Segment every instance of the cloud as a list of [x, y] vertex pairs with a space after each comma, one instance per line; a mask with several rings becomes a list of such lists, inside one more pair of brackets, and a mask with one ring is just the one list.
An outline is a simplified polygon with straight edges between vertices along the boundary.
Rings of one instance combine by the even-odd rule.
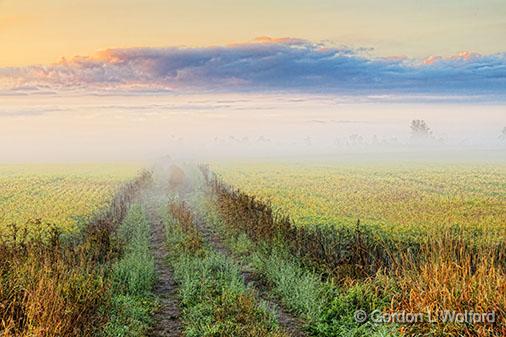
[[19, 108], [0, 108], [0, 117], [27, 117], [42, 116], [50, 113], [67, 111], [68, 110], [60, 107], [42, 107], [30, 108], [23, 107]]
[[291, 91], [373, 95], [394, 94], [489, 95], [502, 96], [506, 95], [506, 54], [482, 55], [465, 51], [453, 57], [433, 56], [424, 60], [411, 59], [404, 57], [371, 58], [361, 49], [341, 48], [294, 38], [282, 38], [260, 37], [252, 42], [205, 48], [148, 48], [108, 49], [91, 56], [62, 59], [58, 64], [13, 68], [0, 68], [0, 88], [42, 87], [47, 90], [70, 89], [126, 90], [154, 92], [179, 91], [223, 91], [227, 92], [250, 91], [256, 92]]

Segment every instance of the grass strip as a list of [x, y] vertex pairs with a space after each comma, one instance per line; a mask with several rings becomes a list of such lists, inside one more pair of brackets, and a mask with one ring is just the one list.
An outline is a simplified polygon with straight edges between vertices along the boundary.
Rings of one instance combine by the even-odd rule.
[[110, 311], [110, 319], [104, 330], [104, 336], [126, 337], [131, 336], [145, 336], [151, 322], [152, 312], [156, 303], [152, 290], [155, 278], [155, 262], [150, 250], [150, 224], [141, 206], [133, 205], [129, 210], [126, 218], [119, 226], [117, 235], [124, 248], [123, 256], [112, 265], [111, 277], [112, 285], [112, 301]]
[[[169, 261], [174, 271], [174, 276], [179, 285], [179, 295], [182, 307], [182, 319], [185, 336], [190, 337], [216, 336], [231, 337], [255, 337], [259, 336], [278, 337], [286, 336], [279, 327], [275, 315], [269, 310], [265, 304], [257, 302], [254, 293], [246, 287], [241, 276], [239, 267], [229, 258], [217, 252], [205, 244], [199, 232], [194, 226], [189, 211], [177, 207], [171, 207], [172, 215], [166, 217]], [[174, 216], [174, 212], [179, 213]]]

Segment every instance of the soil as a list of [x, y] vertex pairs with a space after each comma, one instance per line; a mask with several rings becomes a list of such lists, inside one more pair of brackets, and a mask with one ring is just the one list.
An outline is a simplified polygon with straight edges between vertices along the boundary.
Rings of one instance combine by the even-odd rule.
[[147, 336], [152, 337], [177, 337], [182, 336], [182, 328], [180, 320], [180, 314], [179, 303], [177, 293], [177, 285], [173, 277], [167, 261], [167, 257], [165, 233], [165, 228], [155, 205], [147, 200], [145, 205], [151, 225], [151, 245], [155, 260], [155, 266], [158, 277], [154, 287], [154, 293], [158, 299], [159, 305], [153, 316], [153, 325]]

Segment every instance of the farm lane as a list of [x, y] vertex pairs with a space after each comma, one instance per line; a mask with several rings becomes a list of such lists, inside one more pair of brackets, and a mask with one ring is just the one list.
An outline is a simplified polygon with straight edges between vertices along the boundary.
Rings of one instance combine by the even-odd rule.
[[148, 336], [151, 337], [178, 337], [182, 336], [182, 328], [180, 320], [180, 314], [179, 303], [177, 293], [177, 286], [167, 262], [167, 253], [165, 245], [166, 240], [165, 235], [165, 226], [159, 211], [162, 206], [166, 203], [166, 192], [163, 191], [163, 185], [155, 183], [146, 193], [143, 199], [143, 205], [146, 210], [151, 226], [151, 245], [155, 261], [155, 266], [157, 274], [157, 279], [153, 290], [158, 300], [159, 305], [153, 316], [153, 324]]
[[258, 274], [253, 270], [246, 268], [243, 263], [239, 260], [226, 248], [218, 234], [210, 227], [208, 223], [201, 218], [195, 210], [193, 210], [193, 214], [195, 214], [197, 218], [197, 225], [205, 240], [211, 244], [217, 251], [232, 258], [241, 268], [241, 275], [245, 284], [254, 289], [257, 296], [265, 302], [272, 309], [277, 313], [279, 324], [288, 335], [294, 337], [306, 337], [302, 327], [303, 323], [297, 318], [284, 309], [282, 304], [279, 301], [273, 300], [269, 293], [268, 287]]
[[296, 337], [307, 337], [303, 330], [303, 322], [299, 319], [284, 309], [283, 305], [269, 294], [269, 288], [257, 273], [246, 266], [235, 256], [231, 252], [225, 245], [222, 239], [215, 229], [201, 216], [202, 213], [193, 202], [191, 198], [186, 200], [196, 218], [197, 226], [205, 240], [215, 249], [219, 252], [233, 259], [241, 267], [241, 275], [245, 284], [255, 291], [256, 296], [267, 304], [270, 309], [277, 313], [279, 323], [282, 328], [289, 336]]

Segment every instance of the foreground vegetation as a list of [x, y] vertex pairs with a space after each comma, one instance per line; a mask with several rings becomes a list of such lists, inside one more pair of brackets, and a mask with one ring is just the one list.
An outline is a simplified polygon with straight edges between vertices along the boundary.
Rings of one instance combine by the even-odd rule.
[[[335, 222], [318, 221], [298, 224], [285, 215], [291, 215], [289, 210], [282, 213], [271, 208], [270, 204], [213, 179], [205, 167], [201, 169], [207, 177], [219, 218], [231, 232], [244, 234], [257, 246], [266, 247], [268, 253], [255, 258], [257, 267], [270, 283], [274, 291], [296, 312], [318, 312], [306, 318], [312, 332], [317, 325], [321, 334], [327, 323], [332, 327], [348, 326], [346, 331], [361, 331], [347, 325], [354, 310], [361, 309], [368, 313], [376, 309], [384, 313], [428, 313], [437, 318], [446, 310], [458, 312], [495, 313], [495, 321], [488, 323], [451, 323], [439, 321], [435, 323], [401, 324], [397, 331], [412, 334], [471, 336], [502, 336], [506, 331], [506, 279], [504, 222], [500, 222], [504, 215], [499, 208], [504, 205], [504, 181], [500, 181], [501, 173], [491, 171], [489, 176], [469, 176], [483, 183], [475, 185], [456, 182], [449, 177], [449, 191], [444, 192], [446, 178], [438, 177], [426, 184], [409, 174], [404, 177], [377, 171], [369, 169], [367, 176], [358, 168], [357, 173], [347, 172], [348, 176], [338, 176], [348, 194], [343, 194], [332, 183], [333, 176], [327, 176], [329, 183], [319, 187], [318, 192], [311, 190], [311, 169], [308, 176], [296, 168], [291, 171], [286, 167], [277, 167], [261, 174], [273, 176], [267, 179], [259, 179], [246, 168], [228, 174], [246, 183], [238, 186], [256, 190], [278, 188], [280, 198], [299, 214], [293, 218], [304, 219], [305, 212], [312, 218], [319, 202], [334, 204], [334, 214], [341, 212], [340, 204], [347, 204], [346, 195], [353, 200], [362, 199], [360, 220], [357, 212], [354, 225], [342, 222], [343, 217], [334, 218]], [[316, 294], [313, 298], [325, 298], [326, 286], [317, 286], [302, 272], [293, 272], [300, 267], [310, 273], [317, 271], [316, 278], [337, 287], [331, 302], [318, 300], [310, 306], [316, 309], [326, 302], [324, 311], [302, 309], [296, 303], [301, 300], [300, 294], [292, 297], [290, 289], [283, 285], [288, 275], [295, 275], [292, 285], [299, 283], [304, 289]], [[386, 226], [373, 221], [371, 225], [362, 219], [388, 220], [392, 210], [406, 215], [406, 223]], [[428, 214], [433, 214], [432, 225], [439, 224], [438, 229], [425, 226], [417, 227]], [[417, 183], [420, 191], [410, 189], [411, 182], [399, 186], [401, 181], [410, 179]], [[452, 218], [464, 221], [466, 213], [468, 218], [464, 224], [451, 224]], [[460, 206], [458, 200], [466, 201], [468, 214]], [[444, 209], [447, 202], [455, 204], [455, 217], [452, 208]], [[424, 210], [427, 200], [433, 200], [430, 210]], [[378, 185], [379, 181], [393, 181], [393, 185]], [[452, 193], [456, 190], [461, 192], [456, 202]], [[370, 198], [371, 213], [367, 213], [367, 197]], [[480, 223], [481, 219], [490, 219], [491, 225]], [[419, 205], [423, 217], [415, 215]], [[373, 330], [369, 329], [361, 332], [368, 336]], [[488, 192], [484, 187], [495, 181]], [[435, 189], [441, 191], [444, 196], [438, 196]], [[311, 323], [323, 320], [324, 325]], [[368, 183], [379, 190], [367, 187]], [[355, 178], [363, 174], [363, 179]]]
[[108, 321], [112, 300], [117, 298], [117, 292], [112, 286], [117, 277], [117, 272], [110, 275], [111, 263], [123, 255], [122, 246], [114, 234], [119, 224], [123, 222], [129, 208], [141, 189], [150, 182], [150, 174], [144, 173], [119, 189], [106, 210], [98, 213], [78, 231], [63, 236], [57, 226], [50, 229], [45, 237], [32, 237], [15, 232], [10, 234], [17, 236], [17, 240], [5, 240], [0, 243], [0, 329], [2, 336], [91, 336], [97, 334]]
[[244, 285], [238, 266], [230, 259], [211, 248], [205, 241], [196, 225], [195, 219], [185, 204], [173, 203], [170, 207], [170, 214], [167, 218], [167, 237], [170, 263], [173, 267], [176, 279], [180, 285], [179, 293], [182, 309], [182, 318], [185, 336], [192, 337], [211, 336], [244, 337], [254, 337], [258, 336], [273, 337], [286, 336], [279, 328], [273, 315], [264, 304], [258, 303], [253, 293]]
[[[340, 206], [349, 202], [334, 184], [314, 192], [298, 167], [291, 174], [288, 167], [272, 169], [273, 180], [259, 181], [246, 170], [250, 188], [269, 190], [275, 181], [285, 202], [294, 204], [286, 210], [249, 192], [245, 193], [213, 174], [207, 166], [182, 165], [159, 168], [154, 176], [148, 171], [122, 186], [108, 202], [72, 225], [73, 230], [31, 221], [31, 227], [10, 227], [0, 244], [0, 331], [3, 336], [148, 336], [158, 301], [153, 294], [155, 261], [150, 243], [153, 222], [165, 226], [169, 266], [177, 283], [177, 297], [173, 292], [174, 306], [179, 301], [184, 336], [321, 336], [396, 336], [401, 335], [502, 336], [506, 335], [506, 247], [502, 227], [496, 219], [503, 216], [497, 207], [505, 203], [501, 169], [485, 174], [482, 167], [474, 173], [483, 173], [483, 179], [468, 172], [468, 185], [437, 175], [425, 185], [423, 181], [407, 182], [403, 195], [400, 181], [416, 179], [411, 173], [394, 169], [389, 173], [380, 167], [349, 171], [337, 179], [348, 181], [351, 199], [357, 198], [363, 188], [373, 195], [376, 190], [360, 186], [369, 182], [384, 199], [371, 195], [371, 214], [363, 204], [356, 207], [366, 214], [351, 222], [354, 213], [348, 209], [350, 222], [340, 215]], [[392, 314], [401, 312], [426, 313], [438, 318], [446, 310], [458, 312], [495, 313], [495, 321], [482, 323], [437, 321], [412, 324], [373, 321], [370, 313]], [[321, 202], [335, 205], [334, 216], [312, 222], [314, 208]], [[390, 210], [377, 210], [388, 206], [406, 216], [406, 224], [393, 222]], [[420, 207], [425, 216], [409, 215], [414, 209], [399, 207], [403, 197], [410, 207]], [[469, 217], [465, 223], [453, 223], [449, 220], [454, 206], [457, 220]], [[440, 227], [417, 226], [424, 219], [431, 219]], [[444, 199], [452, 205], [449, 209], [437, 207]], [[433, 200], [433, 210], [425, 211], [427, 200]], [[365, 319], [357, 319], [357, 309], [366, 314]], [[480, 219], [491, 219], [491, 226], [481, 224]], [[156, 269], [161, 262], [157, 249]], [[307, 171], [312, 180], [317, 171]], [[487, 191], [488, 181], [495, 182]], [[291, 182], [295, 188], [282, 186]], [[53, 178], [53, 185], [62, 180]], [[291, 177], [282, 179], [279, 174]]]
[[103, 331], [103, 336], [128, 337], [145, 336], [152, 322], [152, 313], [156, 305], [156, 300], [151, 292], [155, 279], [155, 267], [154, 258], [150, 250], [150, 224], [143, 209], [140, 205], [136, 204], [131, 207], [125, 220], [118, 226], [117, 235], [120, 247], [122, 247], [123, 253], [119, 259], [112, 264], [112, 271], [109, 277], [111, 283], [111, 304], [108, 310], [109, 320]]

